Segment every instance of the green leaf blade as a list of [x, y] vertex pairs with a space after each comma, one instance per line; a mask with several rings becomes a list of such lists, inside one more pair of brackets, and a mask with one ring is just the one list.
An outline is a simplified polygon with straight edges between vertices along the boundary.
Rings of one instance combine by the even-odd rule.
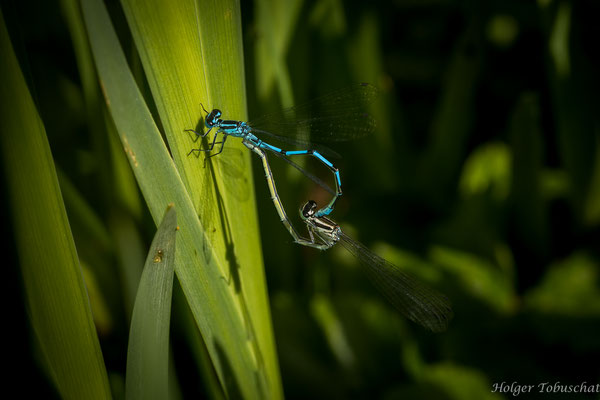
[[169, 332], [174, 269], [175, 263], [175, 247], [177, 227], [177, 221], [175, 207], [170, 207], [161, 223], [150, 248], [138, 290], [132, 318], [129, 340], [127, 363], [126, 384], [126, 398], [131, 399], [163, 399], [168, 398], [168, 376]]
[[0, 13], [0, 51], [4, 59], [0, 66], [0, 73], [3, 78], [0, 84], [0, 126], [3, 133], [1, 141], [4, 165], [7, 177], [18, 252], [28, 312], [35, 338], [43, 355], [46, 370], [62, 398], [111, 398], [106, 370], [94, 324], [78, 258], [66, 213], [44, 125], [36, 109], [15, 56], [2, 15]]
[[[219, 378], [229, 396], [239, 393], [246, 398], [282, 397], [265, 287], [254, 202], [248, 201], [241, 206], [222, 194], [213, 193], [215, 181], [219, 188], [222, 181], [216, 169], [208, 168], [203, 171], [198, 168], [199, 161], [193, 157], [182, 159], [186, 163], [196, 162], [188, 175], [181, 175], [173, 162], [132, 77], [105, 9], [100, 1], [88, 0], [83, 3], [84, 16], [102, 86], [125, 151], [154, 220], [158, 221], [167, 204], [174, 203], [178, 211], [180, 228], [177, 251], [176, 273], [201, 332]], [[193, 118], [172, 122], [160, 120], [168, 136], [189, 138], [183, 132]], [[241, 280], [244, 293], [240, 295], [238, 287], [230, 283], [232, 274], [239, 273], [238, 269], [242, 269]], [[176, 161], [181, 158], [176, 139], [169, 145]], [[199, 219], [193, 204], [198, 204], [199, 212], [210, 211], [211, 219]], [[199, 172], [203, 172], [204, 180], [188, 179]], [[197, 190], [186, 191], [185, 181], [188, 187], [195, 183]], [[157, 78], [148, 76], [151, 87]], [[258, 324], [253, 320], [258, 309]], [[246, 153], [245, 162], [249, 163], [249, 154]], [[146, 51], [140, 48], [142, 59]], [[177, 102], [170, 107], [177, 108]], [[208, 190], [209, 195], [201, 197]], [[211, 195], [214, 201], [206, 199]]]

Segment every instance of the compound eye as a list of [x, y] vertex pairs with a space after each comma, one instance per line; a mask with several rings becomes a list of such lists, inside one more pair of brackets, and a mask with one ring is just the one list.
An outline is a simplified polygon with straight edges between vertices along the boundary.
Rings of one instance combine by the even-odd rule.
[[311, 200], [309, 200], [304, 206], [302, 209], [302, 215], [307, 218], [314, 216], [317, 205], [315, 201]]
[[207, 126], [210, 127], [214, 126], [216, 124], [219, 117], [221, 115], [221, 111], [217, 109], [214, 109], [206, 116], [205, 121]]

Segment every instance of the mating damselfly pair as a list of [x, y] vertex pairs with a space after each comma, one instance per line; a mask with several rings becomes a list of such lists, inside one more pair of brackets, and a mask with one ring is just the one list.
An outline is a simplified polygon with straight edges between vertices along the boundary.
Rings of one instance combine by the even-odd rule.
[[[337, 201], [342, 194], [340, 172], [329, 159], [334, 152], [318, 143], [352, 140], [371, 134], [375, 127], [375, 121], [366, 111], [367, 107], [377, 96], [377, 89], [369, 84], [361, 83], [331, 93], [304, 104], [289, 108], [277, 113], [269, 114], [252, 122], [221, 119], [222, 112], [218, 109], [207, 111], [204, 124], [207, 129], [203, 134], [192, 130], [199, 138], [206, 138], [214, 128], [214, 135], [205, 149], [192, 149], [189, 154], [207, 153], [209, 158], [220, 154], [229, 136], [241, 138], [244, 145], [260, 157], [273, 203], [282, 222], [296, 243], [322, 250], [328, 249], [339, 242], [358, 259], [376, 288], [407, 318], [435, 332], [444, 331], [453, 315], [450, 303], [444, 295], [422, 284], [396, 266], [373, 253], [366, 247], [347, 236], [336, 223], [326, 216], [331, 214]], [[301, 217], [307, 228], [309, 238], [301, 236], [290, 221], [277, 191], [274, 178], [268, 161], [267, 152], [275, 155], [293, 166], [314, 182], [325, 188], [333, 197], [325, 207], [319, 209], [314, 201], [307, 202], [300, 210]], [[323, 181], [307, 171], [291, 160], [292, 156], [312, 156], [328, 168], [334, 176], [335, 191], [331, 190]], [[287, 145], [298, 147], [295, 151], [282, 149]], [[217, 141], [219, 133], [223, 139]]]

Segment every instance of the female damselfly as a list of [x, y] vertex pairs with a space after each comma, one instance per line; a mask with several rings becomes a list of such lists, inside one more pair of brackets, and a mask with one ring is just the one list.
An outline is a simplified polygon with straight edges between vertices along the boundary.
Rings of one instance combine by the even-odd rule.
[[295, 242], [303, 245], [325, 250], [339, 243], [360, 261], [366, 274], [378, 290], [407, 318], [434, 332], [440, 332], [446, 330], [453, 314], [450, 302], [446, 296], [423, 284], [393, 264], [372, 252], [365, 246], [349, 237], [341, 230], [340, 226], [329, 218], [316, 215], [317, 204], [310, 199], [300, 210], [300, 214], [307, 227], [310, 239], [300, 238]]

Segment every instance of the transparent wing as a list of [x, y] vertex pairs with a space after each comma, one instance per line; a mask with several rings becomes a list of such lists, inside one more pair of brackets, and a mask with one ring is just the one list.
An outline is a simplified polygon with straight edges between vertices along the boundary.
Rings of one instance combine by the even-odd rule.
[[376, 125], [375, 121], [366, 111], [367, 106], [377, 97], [378, 91], [375, 86], [365, 83], [360, 83], [330, 93], [305, 103], [274, 113], [266, 115], [249, 123], [255, 133], [260, 133], [265, 131], [279, 136], [292, 137], [305, 142], [333, 142], [351, 140], [366, 136], [374, 130]]
[[335, 195], [336, 193], [329, 185], [319, 178], [313, 174], [307, 171], [303, 168], [288, 158], [279, 153], [275, 152], [269, 153], [275, 155], [296, 169], [319, 186], [332, 195]]
[[329, 158], [335, 158], [340, 159], [341, 157], [338, 153], [323, 145], [314, 143], [307, 139], [287, 137], [274, 134], [266, 131], [258, 130], [253, 130], [254, 133], [269, 144], [283, 147], [285, 149], [288, 144], [300, 149], [309, 149], [318, 151], [322, 155]]
[[434, 332], [445, 331], [453, 315], [451, 304], [447, 297], [413, 278], [398, 267], [373, 253], [369, 249], [342, 233], [339, 242], [350, 252], [359, 259], [364, 268], [367, 275], [377, 289], [405, 316], [411, 320]]

